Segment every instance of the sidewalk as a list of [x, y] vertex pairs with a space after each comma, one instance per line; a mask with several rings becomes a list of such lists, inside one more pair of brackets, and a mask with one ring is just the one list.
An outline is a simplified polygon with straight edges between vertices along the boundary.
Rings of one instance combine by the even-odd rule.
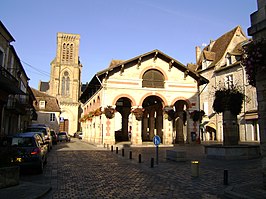
[[0, 189], [0, 198], [3, 199], [35, 199], [40, 198], [46, 194], [51, 190], [51, 186], [50, 185], [46, 185], [34, 183], [20, 181], [19, 185], [2, 189]]

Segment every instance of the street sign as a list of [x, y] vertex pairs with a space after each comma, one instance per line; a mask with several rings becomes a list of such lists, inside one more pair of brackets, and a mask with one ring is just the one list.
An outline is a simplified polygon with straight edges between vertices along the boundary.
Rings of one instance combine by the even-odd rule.
[[156, 134], [153, 138], [153, 142], [155, 146], [156, 144], [156, 146], [160, 145], [161, 141], [160, 137], [157, 135]]

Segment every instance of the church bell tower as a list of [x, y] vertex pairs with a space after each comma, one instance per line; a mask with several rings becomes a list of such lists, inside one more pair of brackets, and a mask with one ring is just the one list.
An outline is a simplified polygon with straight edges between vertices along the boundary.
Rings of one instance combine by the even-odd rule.
[[78, 101], [80, 95], [81, 79], [81, 70], [82, 66], [79, 59], [79, 49], [80, 35], [76, 34], [61, 33], [57, 33], [57, 48], [56, 55], [55, 59], [51, 63], [51, 69], [49, 87], [49, 94], [57, 98], [59, 102], [61, 110], [60, 121], [60, 130], [69, 132], [72, 135], [79, 130], [78, 127], [79, 102]]

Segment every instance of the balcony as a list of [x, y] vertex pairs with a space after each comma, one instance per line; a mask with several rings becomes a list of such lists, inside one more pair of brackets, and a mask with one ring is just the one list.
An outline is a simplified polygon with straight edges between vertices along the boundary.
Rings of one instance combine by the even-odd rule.
[[6, 106], [7, 110], [12, 111], [13, 111], [18, 114], [25, 115], [27, 112], [27, 105], [26, 101], [15, 98], [11, 98], [11, 96], [8, 100], [7, 107]]
[[8, 70], [7, 70], [1, 66], [0, 67], [0, 89], [5, 90], [7, 93], [12, 94], [25, 94], [19, 88], [19, 81], [11, 74], [10, 74]]

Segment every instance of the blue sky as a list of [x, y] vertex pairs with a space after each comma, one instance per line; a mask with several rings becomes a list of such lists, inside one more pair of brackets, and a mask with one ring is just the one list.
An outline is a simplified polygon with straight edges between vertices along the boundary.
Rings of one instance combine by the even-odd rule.
[[1, 2], [0, 13], [0, 19], [15, 39], [16, 41], [12, 43], [23, 64], [25, 70], [30, 80], [30, 86], [37, 89], [39, 81], [49, 81], [50, 65], [56, 54], [56, 33], [60, 32], [80, 34], [81, 38], [80, 43], [80, 59], [83, 66], [82, 71], [82, 82], [84, 83], [91, 80], [92, 76], [97, 72], [106, 68], [112, 59], [119, 59], [126, 60], [153, 50], [158, 49], [184, 64], [195, 62], [195, 46], [201, 46], [209, 43], [210, 40], [214, 40], [239, 25], [240, 25], [247, 36], [247, 28], [250, 27], [250, 14], [257, 10], [257, 0], [192, 0], [188, 1], [184, 0], [74, 0], [6, 0]]

